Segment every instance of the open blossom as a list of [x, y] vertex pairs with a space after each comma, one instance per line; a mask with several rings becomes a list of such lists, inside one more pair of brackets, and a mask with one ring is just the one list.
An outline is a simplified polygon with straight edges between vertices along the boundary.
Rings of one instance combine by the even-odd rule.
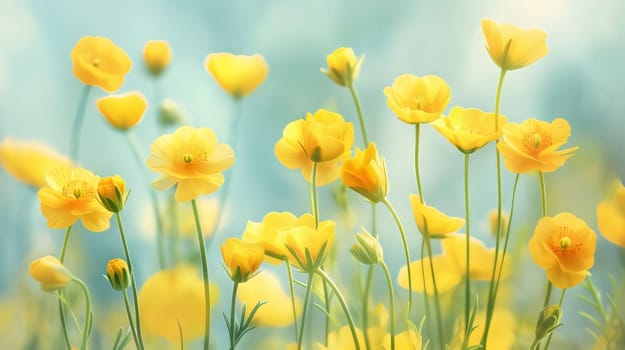
[[522, 29], [510, 24], [499, 24], [489, 19], [482, 19], [481, 24], [486, 43], [487, 50], [493, 62], [503, 69], [508, 70], [512, 70], [528, 66], [543, 57], [549, 52], [546, 43], [547, 34], [544, 31], [536, 29]]
[[98, 99], [96, 104], [99, 111], [110, 124], [110, 125], [119, 130], [127, 130], [137, 125], [141, 120], [147, 107], [147, 103], [145, 97], [137, 91], [127, 93], [118, 95], [111, 95]]
[[464, 224], [465, 220], [461, 218], [448, 216], [434, 207], [428, 206], [423, 203], [418, 195], [410, 194], [409, 197], [413, 212], [414, 217], [418, 227], [422, 234], [426, 234], [426, 222], [427, 224], [427, 234], [433, 237], [443, 237], [446, 235], [457, 232]]
[[365, 150], [356, 149], [356, 155], [352, 158], [344, 160], [341, 169], [341, 177], [344, 184], [348, 187], [359, 193], [374, 203], [384, 200], [388, 191], [388, 182], [387, 171], [384, 159], [379, 156], [375, 143], [371, 142]]
[[5, 138], [0, 145], [0, 163], [6, 171], [19, 180], [38, 188], [46, 184], [45, 176], [51, 170], [58, 167], [67, 166], [71, 166], [72, 163], [70, 159], [56, 151], [47, 145], [38, 142], [17, 140], [9, 138]]
[[404, 74], [396, 78], [391, 87], [384, 87], [384, 93], [387, 98], [387, 103], [389, 107], [401, 121], [411, 124], [424, 123], [428, 123], [437, 119], [444, 111], [450, 100], [451, 96], [450, 88], [443, 79], [435, 75], [427, 75], [422, 77], [418, 77], [410, 74]]
[[341, 47], [335, 50], [329, 55], [327, 57], [327, 61], [328, 69], [321, 69], [321, 72], [325, 74], [340, 86], [349, 86], [358, 78], [363, 57], [358, 58], [356, 57], [352, 48]]
[[448, 117], [442, 117], [432, 122], [432, 126], [440, 132], [451, 144], [455, 146], [463, 153], [471, 153], [481, 148], [489, 142], [496, 140], [501, 136], [501, 127], [506, 123], [506, 116], [498, 116], [498, 125], [499, 129], [495, 131], [495, 115], [492, 113], [486, 113], [478, 109], [465, 109], [461, 107], [453, 107]]
[[208, 55], [205, 61], [205, 65], [207, 70], [213, 77], [224, 91], [236, 98], [241, 98], [251, 93], [264, 82], [268, 74], [268, 66], [261, 54], [250, 55], [236, 55], [229, 53], [216, 53]]
[[196, 198], [201, 194], [208, 194], [216, 191], [225, 181], [222, 172], [232, 166], [234, 162], [234, 154], [229, 145], [219, 143], [215, 134], [210, 128], [195, 128], [188, 126], [182, 126], [172, 134], [164, 135], [155, 140], [151, 146], [151, 153], [147, 161], [148, 168], [162, 175], [152, 183], [155, 189], [164, 190], [176, 185], [175, 201], [188, 201]]
[[73, 73], [75, 77], [85, 84], [97, 86], [108, 92], [112, 92], [118, 90], [122, 84], [126, 74], [130, 71], [132, 64], [130, 59], [126, 53], [109, 39], [103, 37], [85, 36], [78, 41], [71, 53], [71, 57], [73, 64]]
[[221, 251], [225, 266], [228, 268], [230, 277], [234, 282], [245, 282], [254, 276], [264, 258], [264, 250], [261, 244], [253, 242], [245, 241], [238, 238], [229, 238], [221, 246]]
[[612, 198], [607, 200], [602, 201], [598, 204], [597, 211], [598, 227], [601, 234], [609, 241], [625, 249], [625, 186], [619, 181], [617, 185]]
[[143, 56], [145, 64], [149, 71], [153, 76], [157, 76], [161, 74], [168, 65], [170, 64], [172, 57], [171, 49], [168, 42], [163, 40], [151, 40], [145, 43], [143, 51]]

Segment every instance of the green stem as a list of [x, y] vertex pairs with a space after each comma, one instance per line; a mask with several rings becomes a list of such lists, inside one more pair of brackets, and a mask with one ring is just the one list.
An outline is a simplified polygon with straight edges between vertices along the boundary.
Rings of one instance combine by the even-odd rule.
[[292, 269], [288, 259], [284, 259], [287, 270], [288, 275], [291, 304], [293, 313], [293, 318], [295, 334], [295, 341], [297, 344], [298, 340], [298, 332], [297, 317], [297, 313], [295, 301], [295, 296]]
[[61, 263], [63, 263], [65, 258], [66, 253], [69, 240], [71, 232], [73, 226], [71, 225], [67, 227], [64, 237], [61, 250], [59, 259]]
[[551, 282], [552, 281], [548, 281], [547, 286], [547, 288], [544, 301], [543, 304], [543, 308], [547, 306], [549, 303], [550, 297], [552, 292], [553, 286]]
[[470, 307], [470, 291], [471, 287], [470, 268], [470, 219], [469, 184], [469, 163], [470, 155], [465, 152], [464, 161], [464, 190], [465, 198], [466, 242], [466, 269], [465, 292], [465, 334], [469, 334], [469, 330], [471, 326], [469, 323]]
[[234, 281], [232, 293], [231, 303], [230, 318], [230, 350], [234, 350], [236, 345], [235, 342], [235, 335], [236, 331], [235, 326], [235, 319], [236, 297], [239, 283], [236, 281]]
[[302, 314], [302, 319], [300, 327], [300, 333], [298, 339], [298, 344], [297, 349], [300, 350], [302, 349], [302, 344], [304, 332], [307, 313], [309, 307], [310, 299], [310, 295], [312, 290], [313, 278], [313, 272], [309, 272], [308, 279], [306, 286], [304, 302]]
[[74, 278], [74, 279], [81, 287], [85, 295], [86, 313], [85, 323], [83, 333], [82, 341], [81, 350], [87, 350], [87, 343], [90, 332], [92, 319], [91, 308], [91, 301], [89, 292], [86, 286], [80, 279]]
[[388, 288], [390, 308], [390, 332], [391, 346], [391, 350], [395, 350], [395, 317], [394, 296], [391, 276], [388, 268], [383, 260], [379, 262], [381, 266], [384, 271]]
[[86, 106], [91, 89], [91, 85], [85, 85], [79, 101], [78, 107], [75, 115], [72, 130], [72, 134], [70, 148], [70, 156], [74, 163], [78, 163], [78, 153], [80, 146], [80, 140], [82, 125], [84, 117]]
[[[432, 280], [434, 292], [435, 312], [436, 310], [438, 334], [440, 346], [443, 347], [445, 343], [444, 342], [443, 328], [442, 321], [442, 314], [441, 310], [439, 294], [436, 281], [434, 268], [431, 260], [432, 254], [431, 240], [427, 231], [427, 221], [425, 225], [426, 234], [424, 235], [424, 239], [426, 243], [427, 251], [430, 264], [430, 272]], [[424, 282], [425, 285], [425, 279]]]
[[193, 210], [198, 241], [200, 253], [202, 269], [204, 289], [205, 305], [205, 332], [203, 346], [203, 350], [208, 350], [210, 343], [210, 326], [211, 320], [210, 289], [208, 273], [208, 269], [205, 245], [197, 207], [196, 199], [192, 199], [191, 202]]
[[404, 251], [407, 270], [408, 276], [408, 286], [409, 284], [408, 293], [408, 312], [410, 312], [412, 305], [412, 276], [410, 266], [410, 257], [405, 232], [400, 220], [396, 212], [388, 200], [385, 198], [383, 202], [391, 213], [395, 221], [400, 233], [402, 241]]
[[[567, 288], [563, 288], [561, 294], [559, 301], [559, 307], [561, 308]], [[549, 347], [553, 334], [553, 332], [551, 332], [548, 337], [547, 341], [543, 350], [547, 350]]]
[[[422, 264], [421, 265], [421, 275], [423, 282], [423, 294], [425, 310], [425, 319], [428, 320], [427, 325], [428, 330], [428, 334], [433, 334], [432, 329], [432, 322], [429, 321], [431, 314], [430, 305], [428, 295], [428, 289], [426, 281], [426, 276], [424, 260], [426, 243], [425, 245], [425, 237], [423, 237], [421, 243], [420, 256]], [[430, 261], [431, 266], [431, 261], [428, 257], [428, 261]]]
[[419, 147], [420, 141], [420, 123], [416, 123], [418, 124], [415, 124], [415, 139], [414, 162], [414, 167], [417, 186], [419, 196], [423, 199], [423, 193], [421, 183], [419, 167], [419, 151], [420, 145]]
[[365, 287], [363, 297], [363, 303], [362, 308], [363, 306], [362, 319], [362, 327], [365, 343], [366, 349], [371, 349], [370, 341], [367, 330], [368, 328], [368, 311], [369, 297], [372, 280], [373, 274], [374, 265], [369, 265], [368, 267], [366, 280], [365, 281]]
[[134, 322], [132, 318], [132, 314], [131, 309], [129, 302], [128, 297], [126, 290], [122, 290], [122, 293], [125, 306], [127, 315], [129, 322], [130, 327], [133, 337], [134, 341], [138, 350], [142, 348], [140, 344], [138, 336], [136, 331]]
[[541, 197], [542, 213], [542, 217], [543, 217], [547, 216], [547, 210], [546, 187], [545, 183], [544, 174], [543, 172], [539, 172], [540, 185], [541, 191]]
[[[69, 333], [67, 329], [65, 313], [63, 302], [62, 303], [63, 295], [62, 290], [58, 290], [59, 297], [58, 306], [64, 339], [68, 349], [71, 349], [71, 342], [69, 337]], [[66, 230], [64, 237], [60, 254], [59, 260], [62, 264], [64, 261], [66, 252], [72, 228], [71, 224]]]
[[319, 221], [319, 214], [317, 188], [316, 183], [317, 173], [317, 169], [318, 163], [313, 161], [313, 166], [312, 171], [310, 188], [311, 208], [312, 212], [315, 222], [315, 228], [317, 228]]
[[362, 135], [364, 143], [364, 148], [365, 146], [366, 148], [369, 143], [363, 114], [360, 103], [355, 90], [352, 83], [351, 82], [348, 86], [358, 115], [359, 121], [361, 128]]

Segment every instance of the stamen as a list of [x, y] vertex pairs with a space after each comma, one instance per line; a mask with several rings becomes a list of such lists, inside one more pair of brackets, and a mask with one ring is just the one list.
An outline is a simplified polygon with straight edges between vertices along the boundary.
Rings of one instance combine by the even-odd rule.
[[567, 236], [564, 236], [560, 238], [559, 242], [560, 248], [565, 249], [569, 248], [570, 247], [572, 243], [571, 239]]
[[193, 155], [189, 153], [185, 153], [183, 157], [184, 162], [188, 164], [192, 162], [193, 162], [194, 157], [193, 156]]

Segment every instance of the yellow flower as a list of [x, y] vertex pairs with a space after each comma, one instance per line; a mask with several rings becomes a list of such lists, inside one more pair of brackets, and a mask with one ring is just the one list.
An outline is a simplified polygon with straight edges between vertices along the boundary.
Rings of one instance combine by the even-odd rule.
[[551, 172], [561, 167], [578, 147], [574, 147], [563, 150], [556, 150], [561, 146], [565, 144], [570, 134], [570, 125], [565, 119], [557, 118], [550, 123], [534, 119], [529, 119], [520, 124], [508, 123], [503, 126], [503, 140], [496, 146], [503, 156], [506, 168], [513, 173], [524, 173], [532, 171]]
[[107, 121], [115, 128], [123, 131], [131, 128], [137, 125], [141, 120], [147, 107], [147, 103], [145, 97], [137, 91], [127, 93], [118, 95], [111, 95], [98, 99], [96, 103], [98, 109]]
[[610, 200], [606, 200], [599, 203], [597, 209], [598, 227], [601, 234], [609, 241], [621, 247], [625, 248], [625, 188], [620, 180], [613, 195], [613, 196]]
[[[410, 329], [399, 333], [394, 336], [395, 340], [395, 349], [408, 350], [422, 350], [422, 337], [416, 330]], [[391, 343], [390, 339], [391, 335], [387, 333], [384, 343], [383, 350], [391, 350]]]
[[118, 175], [106, 177], [101, 179], [98, 184], [97, 189], [98, 196], [102, 205], [108, 210], [115, 213], [120, 212], [124, 207], [127, 196], [125, 189], [125, 181]]
[[[343, 326], [337, 330], [329, 333], [327, 347], [319, 343], [315, 344], [317, 350], [349, 350], [356, 349], [350, 328], [347, 326]], [[355, 330], [360, 349], [366, 349], [364, 335], [360, 328], [356, 328]]]
[[[493, 312], [486, 348], [502, 350], [507, 350], [512, 349], [516, 341], [518, 332], [517, 329], [517, 323], [514, 315], [510, 310], [501, 308], [496, 308]], [[469, 346], [477, 345], [480, 344], [484, 329], [486, 317], [486, 313], [482, 311], [478, 313], [474, 323], [477, 327], [471, 334], [469, 341]], [[464, 337], [464, 333], [463, 331], [458, 334], [458, 338], [461, 342]]]
[[356, 58], [352, 48], [341, 47], [337, 49], [331, 54], [327, 56], [327, 60], [328, 70], [321, 68], [321, 72], [329, 77], [336, 83], [341, 86], [350, 86], [358, 78], [363, 58], [364, 57]]
[[125, 260], [118, 258], [109, 260], [107, 264], [107, 276], [112, 288], [118, 291], [122, 291], [128, 288], [131, 282], [129, 268]]
[[[204, 297], [203, 281], [198, 276], [196, 269], [190, 266], [179, 266], [172, 269], [162, 270], [151, 276], [143, 285], [138, 294], [138, 301], [141, 306], [140, 313], [142, 328], [147, 337], [161, 337], [167, 340], [177, 349], [181, 349], [180, 338], [180, 327], [184, 336], [185, 343], [204, 336], [205, 303]], [[211, 283], [210, 287], [211, 297], [211, 305], [215, 305], [218, 299], [218, 291], [217, 286]]]
[[186, 201], [194, 199], [201, 194], [208, 194], [216, 191], [225, 182], [222, 172], [234, 164], [234, 155], [232, 149], [227, 144], [219, 144], [215, 134], [210, 128], [195, 128], [187, 126], [183, 126], [171, 134], [164, 135], [155, 140], [151, 146], [151, 153], [147, 161], [148, 168], [162, 175], [152, 182], [154, 188], [161, 190], [167, 189], [177, 184], [175, 195], [175, 201]]
[[[176, 201], [169, 201], [162, 212], [163, 218], [163, 222], [166, 232], [176, 232], [183, 238], [197, 240], [197, 234], [194, 214], [192, 210], [182, 210]], [[218, 198], [202, 198], [197, 200], [197, 206], [203, 235], [206, 239], [214, 233], [219, 209]], [[172, 215], [177, 215], [173, 219]], [[152, 224], [154, 220], [152, 217]]]
[[263, 83], [268, 74], [268, 67], [262, 55], [256, 54], [251, 56], [245, 55], [236, 55], [229, 53], [217, 53], [208, 55], [205, 61], [205, 65], [207, 70], [213, 77], [224, 91], [236, 98], [244, 97], [252, 92]]
[[40, 187], [46, 184], [45, 176], [51, 170], [58, 167], [67, 166], [71, 166], [71, 160], [48, 146], [39, 142], [14, 140], [10, 138], [5, 138], [0, 145], [0, 162], [7, 172], [19, 180], [35, 187]]
[[456, 217], [451, 217], [446, 215], [435, 208], [428, 206], [421, 202], [421, 198], [417, 195], [410, 193], [409, 198], [412, 208], [414, 218], [419, 229], [424, 235], [425, 231], [425, 224], [427, 221], [427, 233], [434, 238], [444, 236], [458, 231], [464, 224], [464, 219]]
[[449, 117], [442, 117], [432, 122], [432, 126], [440, 132], [451, 143], [464, 153], [471, 153], [479, 149], [489, 142], [496, 140], [501, 136], [501, 127], [506, 123], [506, 117], [502, 116], [498, 117], [498, 122], [499, 130], [495, 130], [495, 115], [492, 113], [486, 113], [478, 109], [466, 109], [459, 107], [453, 107], [450, 112]]
[[164, 70], [170, 63], [172, 58], [172, 55], [170, 47], [167, 41], [159, 40], [150, 40], [145, 43], [143, 51], [143, 56], [145, 64], [149, 71], [153, 76], [157, 76], [161, 74]]
[[535, 229], [533, 237], [529, 240], [529, 249], [534, 262], [546, 271], [548, 279], [558, 288], [567, 288], [572, 287], [582, 282], [587, 274], [587, 270], [593, 266], [596, 243], [596, 236], [593, 230], [588, 227], [585, 222], [572, 214], [564, 212], [552, 217], [544, 217], [540, 219]]
[[349, 157], [354, 140], [353, 126], [352, 122], [345, 122], [341, 115], [324, 109], [319, 109], [314, 114], [308, 113], [305, 119], [300, 119], [288, 124], [283, 131], [283, 137], [276, 143], [274, 152], [281, 164], [290, 169], [300, 169], [306, 180], [311, 181], [313, 163], [317, 161], [317, 177], [316, 181], [319, 186], [327, 184], [337, 179], [340, 175], [339, 162]]
[[29, 271], [30, 276], [41, 284], [41, 288], [45, 291], [52, 292], [64, 287], [66, 285], [72, 280], [72, 275], [56, 257], [52, 256], [46, 256], [35, 260], [30, 264]]
[[238, 238], [229, 238], [221, 246], [222, 255], [225, 265], [229, 270], [229, 274], [231, 279], [236, 282], [245, 282], [254, 276], [256, 272], [263, 260], [264, 256], [264, 250], [261, 244], [244, 241]]
[[286, 240], [285, 244], [290, 254], [288, 257], [291, 264], [296, 266], [301, 270], [307, 272], [312, 272], [323, 263], [326, 254], [333, 243], [335, 231], [335, 221], [327, 220], [319, 223], [317, 228], [306, 226], [296, 226], [289, 229], [286, 234]]
[[108, 92], [113, 92], [120, 88], [124, 80], [126, 74], [130, 71], [132, 64], [130, 59], [126, 53], [120, 48], [115, 45], [110, 39], [102, 37], [86, 36], [78, 41], [71, 53], [71, 57], [73, 64], [73, 73], [75, 77], [85, 84], [97, 86]]
[[416, 292], [422, 293], [426, 290], [428, 295], [434, 295], [434, 287], [431, 274], [431, 268], [434, 269], [438, 293], [443, 293], [452, 289], [461, 282], [464, 274], [459, 271], [453, 260], [445, 258], [447, 257], [441, 255], [430, 258], [425, 257], [423, 260], [418, 260], [410, 263], [409, 267], [405, 265], [400, 268], [397, 279], [398, 285], [403, 288], [409, 289], [408, 276], [408, 268], [410, 269], [412, 276], [417, 276], [412, 278], [412, 290]]
[[371, 142], [367, 148], [362, 151], [357, 148], [355, 157], [344, 160], [341, 169], [341, 177], [344, 184], [348, 187], [359, 193], [374, 203], [384, 200], [387, 194], [388, 188], [388, 180], [386, 167], [384, 159], [379, 156], [374, 142]]
[[444, 111], [450, 100], [451, 95], [449, 85], [441, 78], [434, 75], [427, 75], [421, 78], [410, 74], [404, 74], [395, 79], [392, 86], [384, 88], [384, 93], [387, 98], [387, 104], [400, 120], [409, 124], [428, 123], [437, 119]]
[[486, 42], [486, 47], [493, 62], [503, 69], [508, 70], [512, 70], [528, 66], [543, 57], [549, 52], [546, 43], [547, 34], [544, 31], [536, 29], [522, 29], [510, 24], [500, 24], [488, 19], [482, 19], [481, 23], [482, 29]]
[[[489, 212], [488, 220], [489, 224], [489, 230], [492, 235], [497, 236], [498, 234], [497, 229], [499, 218], [498, 210], [496, 209]], [[502, 211], [501, 213], [500, 232], [505, 234], [507, 230], [509, 224], [510, 218], [508, 213]]]
[[41, 209], [48, 222], [48, 228], [65, 228], [76, 223], [80, 219], [87, 230], [94, 232], [102, 232], [109, 228], [112, 213], [105, 209], [98, 200], [97, 189], [100, 178], [84, 168], [74, 168], [64, 167], [54, 169], [47, 174], [47, 186], [43, 186], [38, 193], [38, 197], [41, 203]]

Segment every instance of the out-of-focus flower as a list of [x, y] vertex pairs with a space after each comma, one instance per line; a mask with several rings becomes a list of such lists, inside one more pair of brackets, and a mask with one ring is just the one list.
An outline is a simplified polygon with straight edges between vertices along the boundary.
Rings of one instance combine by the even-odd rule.
[[[490, 211], [488, 218], [490, 233], [496, 237], [498, 233], [497, 228], [499, 218], [498, 217], [499, 215], [497, 209]], [[500, 232], [505, 234], [507, 230], [510, 220], [509, 214], [503, 211], [501, 213], [501, 223]]]
[[0, 162], [7, 172], [19, 180], [35, 187], [40, 187], [46, 184], [45, 176], [51, 170], [58, 167], [67, 166], [71, 166], [72, 163], [70, 159], [44, 144], [33, 141], [22, 141], [9, 138], [5, 138], [0, 145]]
[[421, 200], [420, 196], [410, 193], [409, 198], [412, 208], [414, 217], [418, 227], [422, 234], [426, 234], [425, 225], [427, 222], [427, 233], [434, 238], [440, 238], [446, 235], [457, 232], [464, 224], [464, 219], [456, 217], [451, 217], [446, 215], [435, 208], [425, 205]]
[[601, 234], [609, 241], [625, 249], [625, 188], [620, 180], [618, 182], [612, 198], [608, 200], [601, 201], [598, 205], [597, 209], [598, 227]]
[[126, 74], [130, 71], [132, 64], [128, 55], [120, 48], [113, 43], [110, 39], [102, 37], [85, 36], [78, 41], [71, 53], [71, 59], [73, 63], [73, 73], [75, 77], [85, 84], [97, 86], [108, 92], [112, 92], [118, 90], [122, 84]]
[[154, 76], [159, 76], [170, 63], [172, 58], [172, 54], [171, 49], [168, 42], [163, 40], [150, 40], [145, 43], [143, 51], [143, 55], [144, 61], [149, 72]]
[[596, 243], [596, 236], [593, 230], [589, 228], [585, 222], [570, 213], [564, 212], [552, 217], [544, 217], [540, 219], [529, 242], [530, 253], [535, 263], [546, 271], [548, 279], [558, 288], [570, 288], [582, 282], [588, 273], [587, 270], [593, 266]]
[[285, 244], [289, 252], [288, 258], [291, 264], [297, 266], [301, 271], [312, 272], [322, 264], [324, 259], [334, 240], [335, 230], [335, 221], [327, 220], [319, 223], [317, 228], [306, 226], [296, 226], [287, 230]]
[[102, 232], [109, 228], [112, 213], [105, 209], [98, 200], [97, 189], [100, 178], [90, 171], [83, 168], [76, 168], [62, 167], [51, 170], [46, 177], [47, 185], [40, 188], [38, 195], [41, 205], [41, 210], [46, 219], [50, 228], [66, 228], [80, 219], [87, 230], [94, 232]]
[[[517, 339], [517, 324], [515, 316], [510, 310], [502, 308], [495, 308], [493, 314], [487, 341], [486, 348], [502, 350], [507, 350], [512, 349]], [[484, 329], [486, 317], [486, 313], [482, 311], [477, 314], [474, 324], [477, 326], [470, 335], [469, 342], [469, 346], [477, 345], [480, 344]], [[457, 339], [462, 340], [464, 337], [464, 329], [458, 335]]]
[[288, 124], [283, 131], [283, 136], [275, 145], [275, 154], [281, 164], [290, 169], [300, 169], [306, 180], [311, 181], [313, 163], [317, 162], [317, 185], [321, 186], [336, 180], [340, 175], [339, 163], [350, 156], [354, 140], [353, 124], [345, 121], [341, 115], [324, 109], [319, 109], [314, 114], [308, 113], [305, 119], [300, 119]]
[[115, 213], [119, 212], [123, 209], [127, 197], [127, 193], [125, 189], [125, 180], [118, 175], [106, 177], [101, 179], [98, 184], [97, 189], [98, 196], [102, 205], [108, 210]]
[[[193, 210], [180, 210], [178, 203], [174, 201], [169, 201], [162, 212], [164, 228], [166, 232], [177, 232], [183, 238], [197, 240], [197, 229], [195, 225], [195, 220]], [[218, 198], [201, 198], [197, 200], [197, 206], [203, 237], [207, 238], [214, 233], [219, 209]], [[154, 220], [152, 217], [152, 224]]]
[[406, 264], [400, 268], [397, 279], [398, 285], [405, 289], [409, 289], [408, 278], [408, 268], [410, 268], [412, 276], [417, 276], [412, 278], [412, 290], [416, 292], [422, 293], [426, 290], [428, 295], [434, 295], [434, 286], [430, 269], [434, 269], [438, 293], [443, 293], [452, 289], [460, 283], [464, 275], [454, 263], [454, 261], [442, 255], [438, 256], [433, 256], [431, 259], [426, 257], [422, 260], [412, 261], [407, 269]]
[[33, 279], [39, 282], [42, 289], [49, 292], [52, 292], [64, 287], [66, 285], [72, 280], [72, 275], [56, 257], [52, 256], [45, 256], [35, 260], [30, 264], [29, 273]]
[[362, 227], [362, 232], [356, 235], [357, 242], [351, 247], [350, 251], [353, 256], [362, 263], [368, 265], [377, 264], [383, 260], [383, 250], [377, 238], [373, 236]]
[[409, 74], [404, 74], [396, 78], [391, 87], [384, 87], [384, 93], [387, 98], [387, 104], [400, 120], [409, 124], [428, 123], [437, 119], [444, 111], [450, 100], [451, 95], [449, 85], [441, 78], [434, 75], [427, 75], [423, 77], [419, 77]]
[[244, 241], [238, 238], [229, 238], [221, 246], [222, 255], [225, 265], [229, 270], [229, 275], [232, 280], [236, 282], [245, 282], [254, 276], [264, 258], [264, 248], [258, 243], [254, 242]]
[[[344, 326], [334, 331], [330, 332], [328, 335], [328, 340], [327, 347], [319, 343], [316, 343], [315, 350], [355, 350], [356, 348], [352, 334], [349, 326]], [[365, 349], [366, 347], [363, 331], [359, 328], [356, 328], [355, 330], [360, 349]]]
[[481, 23], [482, 29], [486, 42], [486, 47], [493, 62], [503, 69], [508, 70], [512, 70], [528, 66], [543, 57], [548, 53], [548, 48], [546, 44], [547, 35], [544, 31], [536, 29], [522, 29], [510, 24], [499, 24], [489, 19], [482, 19]]
[[166, 126], [174, 125], [183, 122], [185, 118], [183, 112], [175, 100], [168, 98], [164, 98], [161, 102], [159, 106], [158, 115], [158, 120], [161, 125]]
[[360, 72], [360, 68], [364, 57], [357, 58], [352, 48], [341, 47], [335, 50], [329, 55], [327, 57], [327, 63], [328, 67], [327, 70], [321, 67], [321, 72], [329, 77], [336, 83], [341, 86], [350, 86], [358, 77]]
[[499, 130], [494, 130], [495, 116], [493, 113], [486, 113], [478, 109], [466, 109], [459, 107], [452, 108], [448, 117], [442, 117], [432, 122], [432, 126], [440, 132], [451, 144], [455, 146], [463, 153], [471, 153], [481, 148], [489, 142], [496, 140], [501, 136], [501, 128], [507, 120], [505, 116], [498, 116], [498, 122]]
[[111, 95], [98, 99], [96, 103], [98, 109], [107, 121], [116, 129], [124, 131], [137, 125], [141, 120], [147, 107], [147, 103], [145, 98], [139, 91], [134, 91], [118, 95]]
[[230, 146], [219, 143], [215, 134], [210, 128], [195, 128], [188, 126], [182, 126], [172, 134], [163, 135], [154, 141], [151, 146], [151, 153], [147, 161], [148, 168], [162, 174], [159, 178], [153, 181], [153, 187], [160, 190], [165, 190], [177, 184], [175, 195], [175, 201], [188, 201], [196, 198], [201, 194], [208, 194], [216, 191], [225, 182], [222, 172], [232, 166], [234, 162], [234, 155]]
[[557, 118], [550, 123], [534, 119], [529, 119], [520, 124], [514, 123], [506, 123], [503, 128], [503, 140], [496, 145], [503, 156], [506, 168], [513, 173], [524, 173], [532, 171], [551, 172], [560, 168], [578, 147], [574, 147], [563, 150], [556, 150], [565, 144], [570, 134], [570, 125], [565, 119]]
[[379, 156], [375, 143], [371, 142], [365, 150], [356, 149], [356, 154], [354, 158], [345, 159], [341, 167], [341, 177], [344, 184], [348, 187], [359, 193], [374, 203], [384, 200], [388, 191], [388, 182], [387, 171], [384, 159]]
[[106, 270], [108, 279], [110, 284], [112, 288], [118, 291], [122, 291], [128, 288], [131, 282], [129, 268], [125, 260], [119, 258], [115, 258], [108, 261]]
[[[422, 349], [422, 338], [420, 334], [414, 329], [410, 329], [401, 332], [395, 335], [395, 349], [410, 350], [418, 350]], [[391, 334], [387, 334], [384, 343], [383, 350], [391, 350]]]
[[206, 68], [223, 90], [236, 98], [241, 98], [251, 93], [264, 82], [268, 74], [268, 66], [261, 54], [250, 55], [236, 55], [229, 53], [216, 53], [208, 55], [205, 61]]

